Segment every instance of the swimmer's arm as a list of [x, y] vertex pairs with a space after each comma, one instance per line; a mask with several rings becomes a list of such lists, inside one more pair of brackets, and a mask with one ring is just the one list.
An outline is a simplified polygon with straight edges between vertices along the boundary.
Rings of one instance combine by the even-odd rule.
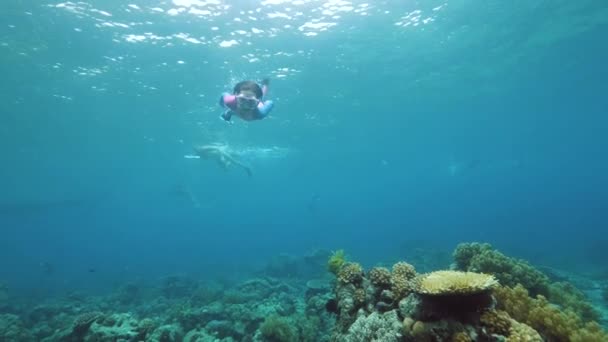
[[219, 100], [219, 104], [221, 107], [228, 108], [232, 109], [236, 107], [236, 96], [231, 94], [225, 93], [223, 93], [220, 98]]
[[270, 113], [274, 106], [274, 104], [272, 100], [266, 100], [268, 101], [260, 102], [258, 105], [259, 119], [261, 119], [265, 117]]
[[262, 86], [262, 90], [263, 98], [265, 97], [268, 91], [269, 85], [269, 80], [268, 78], [264, 78], [261, 82]]

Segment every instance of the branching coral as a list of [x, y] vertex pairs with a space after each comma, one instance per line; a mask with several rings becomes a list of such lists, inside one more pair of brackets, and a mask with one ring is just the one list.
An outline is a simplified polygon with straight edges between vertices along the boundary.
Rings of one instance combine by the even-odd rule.
[[363, 269], [361, 265], [357, 263], [346, 263], [339, 269], [337, 277], [339, 282], [343, 284], [356, 284], [360, 283], [363, 277]]
[[395, 277], [400, 277], [408, 279], [412, 279], [416, 276], [416, 272], [414, 266], [406, 262], [398, 262], [392, 266], [392, 275]]
[[576, 331], [571, 334], [570, 335], [571, 342], [603, 342], [608, 341], [608, 334], [602, 330], [601, 326], [595, 322], [591, 322], [586, 324], [585, 324], [583, 328]]
[[550, 285], [548, 297], [550, 301], [575, 312], [583, 321], [595, 321], [600, 319], [600, 316], [596, 309], [587, 301], [587, 296], [568, 282], [558, 282]]
[[492, 250], [492, 245], [485, 243], [475, 243], [462, 243], [457, 246], [453, 254], [457, 269], [465, 271], [469, 269], [472, 259], [483, 252]]
[[527, 325], [516, 321], [512, 319], [510, 321], [510, 326], [506, 342], [543, 342], [543, 340], [539, 333]]
[[464, 243], [457, 246], [453, 256], [459, 270], [488, 273], [494, 275], [502, 285], [512, 287], [520, 284], [529, 291], [532, 296], [541, 295], [549, 299], [549, 301], [562, 307], [573, 311], [584, 320], [599, 320], [599, 312], [589, 303], [585, 295], [571, 284], [564, 282], [552, 284], [547, 276], [524, 261], [508, 257], [493, 249], [489, 244], [469, 243]]
[[511, 328], [511, 319], [507, 313], [503, 311], [487, 310], [480, 317], [480, 324], [486, 328], [488, 333], [501, 335], [508, 336]]
[[411, 265], [405, 262], [399, 262], [394, 265], [392, 269], [391, 282], [391, 288], [395, 298], [397, 301], [405, 297], [411, 293], [414, 288], [415, 284], [413, 281], [416, 276], [415, 268]]
[[377, 287], [382, 289], [390, 287], [391, 281], [391, 272], [387, 268], [383, 267], [373, 267], [369, 272], [369, 278], [372, 284]]
[[277, 342], [290, 342], [296, 340], [296, 334], [294, 330], [289, 321], [283, 318], [278, 317], [273, 315], [266, 318], [266, 319], [260, 326], [260, 330], [262, 337], [264, 341]]
[[454, 259], [459, 270], [466, 271], [486, 273], [494, 275], [502, 285], [509, 286], [514, 286], [520, 283], [534, 295], [539, 294], [547, 296], [549, 291], [549, 281], [548, 277], [524, 261], [508, 257], [498, 251], [494, 250], [489, 244], [469, 243], [459, 244], [454, 253]]
[[365, 304], [366, 300], [366, 293], [364, 289], [360, 288], [356, 288], [354, 292], [353, 299], [356, 306], [359, 307]]
[[518, 284], [515, 288], [504, 287], [500, 287], [496, 289], [494, 293], [497, 300], [497, 307], [502, 310], [506, 311], [514, 320], [524, 323], [528, 325], [537, 331], [546, 339], [552, 341], [573, 341], [578, 338], [581, 341], [608, 341], [608, 334], [600, 329], [598, 325], [594, 323], [584, 324], [580, 318], [572, 310], [562, 310], [550, 304], [544, 296], [539, 295], [535, 298], [528, 297], [528, 291], [522, 286]]
[[395, 311], [391, 311], [384, 314], [380, 314], [375, 312], [368, 316], [362, 316], [357, 319], [348, 330], [347, 334], [336, 340], [347, 342], [366, 342], [370, 341], [387, 342], [396, 342], [401, 341], [402, 324], [399, 319]]

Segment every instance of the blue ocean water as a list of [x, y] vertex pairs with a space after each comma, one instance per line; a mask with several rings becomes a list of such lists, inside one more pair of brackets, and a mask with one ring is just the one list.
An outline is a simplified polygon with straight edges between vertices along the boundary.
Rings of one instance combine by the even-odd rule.
[[[156, 279], [169, 274], [185, 273], [204, 278], [245, 274], [282, 253], [301, 255], [315, 249], [344, 250], [365, 264], [401, 258], [415, 248], [452, 250], [459, 242], [485, 241], [514, 256], [570, 270], [606, 272], [608, 181], [607, 141], [608, 5], [601, 1], [475, 1], [471, 0], [387, 1], [221, 1], [215, 0], [131, 1], [68, 1], [4, 0], [0, 6], [0, 150], [2, 157], [0, 172], [0, 282], [6, 283], [12, 292], [60, 293], [71, 290], [105, 292], [127, 281]], [[242, 79], [260, 80], [266, 76], [271, 80], [269, 96], [276, 106], [265, 120], [221, 122], [218, 96]], [[212, 161], [186, 158], [196, 145], [221, 143], [254, 171], [251, 179], [238, 169], [223, 170]]]

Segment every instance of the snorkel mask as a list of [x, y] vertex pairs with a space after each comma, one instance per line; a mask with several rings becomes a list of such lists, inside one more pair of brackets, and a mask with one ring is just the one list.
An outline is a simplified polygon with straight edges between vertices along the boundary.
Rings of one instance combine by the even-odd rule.
[[252, 92], [242, 91], [244, 92], [242, 92], [236, 96], [237, 104], [237, 108], [241, 110], [248, 111], [254, 110], [258, 106], [259, 100]]

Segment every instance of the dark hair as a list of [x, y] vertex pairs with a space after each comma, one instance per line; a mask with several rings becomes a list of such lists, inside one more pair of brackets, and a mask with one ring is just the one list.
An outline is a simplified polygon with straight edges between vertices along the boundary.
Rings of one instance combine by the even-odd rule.
[[248, 80], [246, 81], [242, 81], [236, 84], [233, 91], [233, 94], [238, 94], [243, 91], [250, 91], [254, 93], [256, 97], [256, 98], [260, 99], [264, 96], [263, 95], [262, 89], [256, 82]]

